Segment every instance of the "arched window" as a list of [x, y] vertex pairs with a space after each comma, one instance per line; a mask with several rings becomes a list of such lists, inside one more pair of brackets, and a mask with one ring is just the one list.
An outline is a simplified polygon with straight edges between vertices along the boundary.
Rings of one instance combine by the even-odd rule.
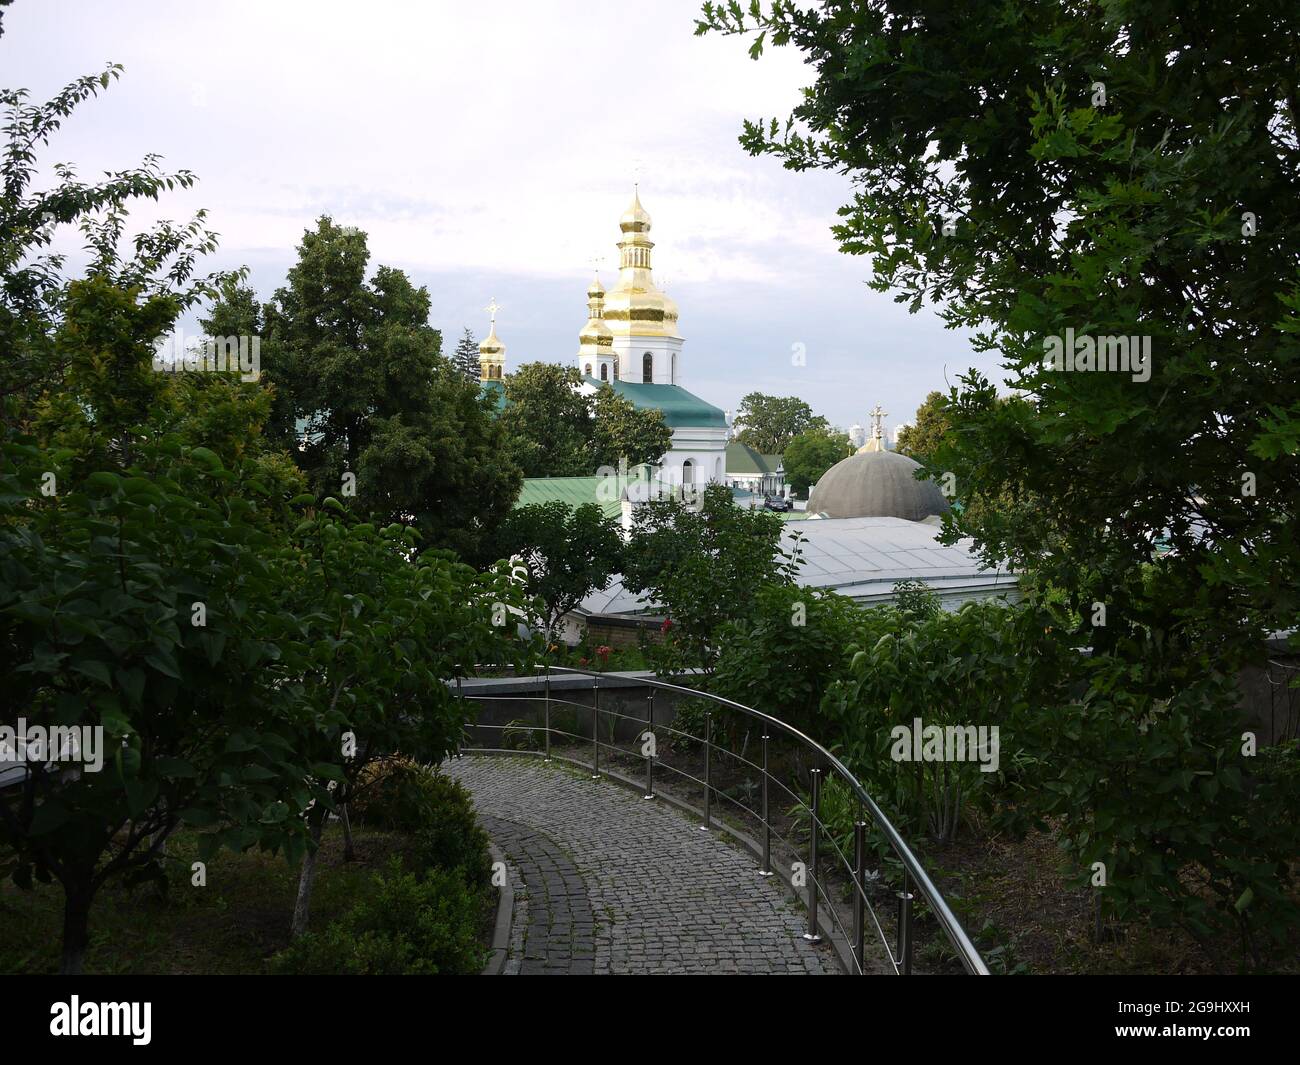
[[617, 381], [620, 379], [619, 364], [617, 358], [612, 362], [613, 380]]
[[670, 383], [675, 384], [677, 383], [677, 355], [675, 351], [671, 355], [671, 370]]
[[683, 465], [683, 484], [694, 484], [694, 466], [692, 460], [686, 460]]
[[653, 356], [649, 351], [643, 354], [642, 366], [643, 378], [643, 383], [653, 383]]
[[609, 367], [607, 363], [602, 363], [600, 367], [600, 379], [604, 381], [608, 380], [609, 371]]
[[586, 364], [585, 369], [585, 373], [588, 377], [592, 376], [592, 364]]

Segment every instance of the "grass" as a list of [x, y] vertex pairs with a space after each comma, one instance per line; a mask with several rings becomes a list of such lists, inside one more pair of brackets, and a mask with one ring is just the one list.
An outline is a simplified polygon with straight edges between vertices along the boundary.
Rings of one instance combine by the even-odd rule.
[[[167, 892], [150, 884], [132, 889], [109, 884], [98, 894], [91, 915], [91, 939], [84, 971], [103, 974], [262, 974], [268, 958], [286, 946], [299, 873], [282, 858], [255, 851], [238, 854], [222, 852], [207, 863], [205, 887], [191, 886], [191, 863], [198, 859], [196, 834], [181, 830], [168, 841]], [[0, 972], [30, 974], [57, 973], [61, 946], [63, 892], [58, 884], [38, 884], [29, 893], [7, 881], [0, 885]], [[392, 855], [407, 857], [408, 836], [360, 827], [354, 829], [356, 861], [343, 862], [343, 832], [333, 825], [322, 841], [311, 905], [310, 928], [321, 929], [345, 912]]]

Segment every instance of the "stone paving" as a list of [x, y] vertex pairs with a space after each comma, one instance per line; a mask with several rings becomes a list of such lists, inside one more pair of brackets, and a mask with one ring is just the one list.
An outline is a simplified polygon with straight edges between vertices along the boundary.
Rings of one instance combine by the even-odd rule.
[[771, 880], [759, 877], [752, 857], [660, 801], [651, 801], [606, 780], [592, 780], [575, 768], [531, 758], [466, 756], [443, 767], [471, 790], [482, 822], [507, 857], [516, 900], [506, 973], [766, 973], [833, 974], [841, 971], [830, 948], [801, 939], [806, 916]]

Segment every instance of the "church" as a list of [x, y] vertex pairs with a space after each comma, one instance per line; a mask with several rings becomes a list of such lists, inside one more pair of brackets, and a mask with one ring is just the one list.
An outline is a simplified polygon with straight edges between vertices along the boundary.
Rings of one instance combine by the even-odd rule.
[[[672, 449], [661, 458], [659, 480], [674, 484], [702, 484], [725, 479], [728, 429], [725, 412], [682, 388], [683, 348], [676, 303], [655, 285], [652, 272], [651, 218], [636, 195], [619, 222], [619, 277], [607, 292], [597, 275], [587, 289], [587, 321], [580, 331], [576, 365], [582, 377], [581, 391], [591, 394], [604, 385], [612, 388], [637, 408], [660, 410], [672, 434]], [[505, 347], [495, 332], [495, 303], [491, 304], [491, 331], [479, 346], [481, 386], [504, 404], [503, 384]]]

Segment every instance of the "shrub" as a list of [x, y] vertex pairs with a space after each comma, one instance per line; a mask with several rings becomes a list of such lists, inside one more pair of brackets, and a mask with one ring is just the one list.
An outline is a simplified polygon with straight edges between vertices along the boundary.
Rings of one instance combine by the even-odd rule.
[[423, 877], [403, 871], [399, 859], [392, 860], [385, 875], [375, 875], [371, 888], [344, 917], [331, 923], [322, 933], [305, 933], [270, 961], [271, 972], [284, 975], [403, 975], [470, 974], [480, 971], [487, 957], [478, 937], [484, 913], [484, 892], [471, 888], [457, 871], [436, 870]]
[[488, 836], [477, 823], [470, 793], [461, 783], [443, 774], [430, 772], [427, 789], [432, 805], [417, 836], [416, 859], [426, 871], [458, 873], [467, 885], [482, 890], [488, 885], [491, 873], [491, 859], [488, 850]]
[[376, 827], [397, 832], [416, 832], [428, 823], [434, 815], [434, 808], [442, 797], [433, 771], [404, 756], [395, 755], [373, 761], [360, 771], [351, 801], [351, 809], [362, 822]]

